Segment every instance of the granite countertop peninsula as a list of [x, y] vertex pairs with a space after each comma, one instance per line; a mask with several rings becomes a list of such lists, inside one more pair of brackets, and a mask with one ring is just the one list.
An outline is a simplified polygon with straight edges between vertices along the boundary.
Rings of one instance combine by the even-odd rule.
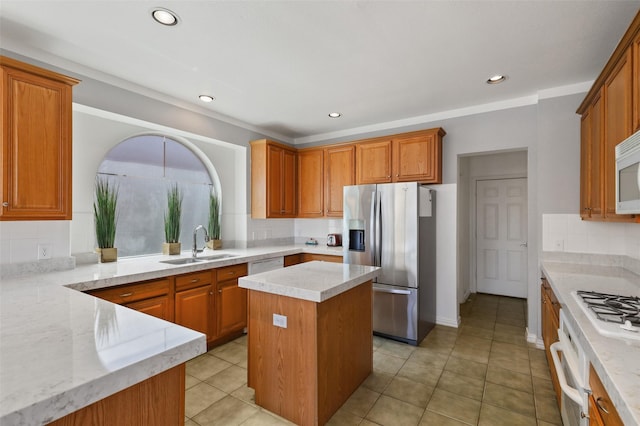
[[13, 277], [3, 277], [0, 281], [0, 424], [21, 425], [44, 424], [59, 418], [187, 361], [206, 351], [205, 335], [180, 326], [94, 297], [81, 292], [90, 290], [304, 252], [342, 256], [342, 247], [335, 247], [290, 245], [282, 246], [210, 251], [202, 255], [224, 253], [234, 255], [228, 258], [185, 265], [169, 265], [159, 261], [191, 256], [186, 250], [179, 256], [149, 256], [121, 259], [114, 263], [80, 265], [70, 270], [41, 273], [28, 273]]
[[625, 262], [612, 261], [611, 256], [596, 257], [592, 255], [586, 256], [577, 256], [573, 258], [564, 256], [560, 259], [549, 256], [541, 262], [541, 269], [559, 300], [569, 322], [578, 335], [578, 339], [619, 413], [625, 425], [640, 425], [640, 362], [640, 340], [608, 337], [599, 333], [571, 293], [578, 290], [596, 291], [631, 296], [640, 296], [640, 276], [625, 267]]
[[292, 266], [287, 268], [275, 270], [240, 278], [239, 286], [248, 289], [310, 301], [319, 303], [345, 292], [376, 277], [380, 271], [379, 267], [316, 261], [313, 261]]

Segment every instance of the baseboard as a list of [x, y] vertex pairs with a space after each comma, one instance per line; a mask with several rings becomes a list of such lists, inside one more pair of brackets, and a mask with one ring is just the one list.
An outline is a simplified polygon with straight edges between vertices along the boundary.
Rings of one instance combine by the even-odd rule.
[[539, 339], [535, 333], [530, 333], [528, 327], [525, 331], [525, 336], [528, 343], [530, 343], [535, 344], [536, 348], [540, 349], [544, 349], [544, 343], [542, 339]]
[[460, 324], [460, 320], [458, 319], [457, 321], [447, 317], [437, 317], [436, 320], [436, 324], [439, 325], [451, 327], [458, 328]]

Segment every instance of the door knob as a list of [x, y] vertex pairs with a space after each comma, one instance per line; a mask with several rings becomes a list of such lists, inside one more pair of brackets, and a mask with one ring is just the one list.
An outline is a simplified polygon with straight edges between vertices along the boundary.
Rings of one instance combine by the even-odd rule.
[[519, 245], [522, 247], [528, 247], [528, 243], [526, 241], [522, 243]]

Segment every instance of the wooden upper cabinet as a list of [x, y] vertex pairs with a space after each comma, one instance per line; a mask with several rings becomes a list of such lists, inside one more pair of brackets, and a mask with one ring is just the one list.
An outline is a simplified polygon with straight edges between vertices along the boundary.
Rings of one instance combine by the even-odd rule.
[[310, 150], [303, 150], [298, 152], [298, 164], [297, 168], [298, 178], [298, 192], [297, 197], [298, 203], [297, 216], [307, 218], [322, 217], [324, 214], [324, 149], [312, 149]]
[[251, 209], [253, 218], [288, 218], [295, 217], [296, 207], [296, 160], [297, 154], [296, 150], [285, 145], [264, 139], [251, 142]]
[[632, 43], [633, 69], [633, 126], [634, 132], [640, 130], [640, 31], [638, 31]]
[[356, 143], [356, 184], [365, 184], [414, 181], [437, 184], [442, 182], [442, 138], [446, 133], [440, 128], [426, 130], [396, 135], [385, 138], [378, 138]]
[[384, 140], [372, 142], [362, 142], [356, 144], [356, 184], [363, 184], [386, 183], [392, 182], [392, 141], [390, 140]]
[[431, 131], [423, 132], [419, 132], [410, 136], [401, 138], [399, 137], [393, 139], [393, 177], [395, 182], [405, 182], [418, 181], [428, 183], [442, 183], [442, 137], [445, 133], [442, 129], [438, 128]]
[[604, 215], [606, 219], [621, 220], [633, 220], [634, 215], [616, 215], [615, 170], [615, 146], [632, 134], [633, 105], [632, 100], [632, 86], [633, 82], [632, 71], [632, 49], [627, 49], [605, 81], [604, 88], [604, 149], [603, 153], [604, 169]]
[[343, 187], [355, 184], [355, 145], [347, 145], [345, 146], [329, 147], [324, 150], [325, 166], [324, 178], [325, 196], [325, 216], [332, 217], [343, 217]]
[[580, 209], [580, 214], [583, 219], [602, 219], [603, 166], [602, 157], [604, 148], [602, 131], [603, 129], [603, 119], [602, 98], [601, 93], [594, 100], [592, 104], [587, 111], [583, 114], [581, 122], [581, 155], [580, 164], [581, 168]]
[[0, 73], [2, 80], [0, 87], [0, 119], [2, 126], [0, 157], [2, 168], [0, 175], [0, 220], [70, 220], [72, 215], [72, 183], [71, 179], [72, 159], [72, 87], [78, 80], [8, 58], [0, 55]]

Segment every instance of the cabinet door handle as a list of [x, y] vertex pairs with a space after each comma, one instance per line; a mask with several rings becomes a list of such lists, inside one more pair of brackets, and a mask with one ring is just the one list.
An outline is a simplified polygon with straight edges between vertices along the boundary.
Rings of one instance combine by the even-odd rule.
[[8, 207], [9, 205], [9, 203], [7, 202], [3, 202], [2, 205], [4, 207]]
[[128, 292], [130, 293], [125, 293], [120, 295], [120, 297], [128, 297], [133, 295], [133, 292]]
[[596, 404], [598, 408], [599, 409], [605, 413], [605, 414], [609, 414], [609, 411], [601, 404], [602, 398], [603, 397], [598, 397], [596, 400]]
[[219, 288], [218, 293], [222, 293], [222, 290], [220, 289]]
[[192, 278], [191, 283], [196, 283], [200, 281], [200, 279], [198, 278], [194, 279], [193, 280]]

